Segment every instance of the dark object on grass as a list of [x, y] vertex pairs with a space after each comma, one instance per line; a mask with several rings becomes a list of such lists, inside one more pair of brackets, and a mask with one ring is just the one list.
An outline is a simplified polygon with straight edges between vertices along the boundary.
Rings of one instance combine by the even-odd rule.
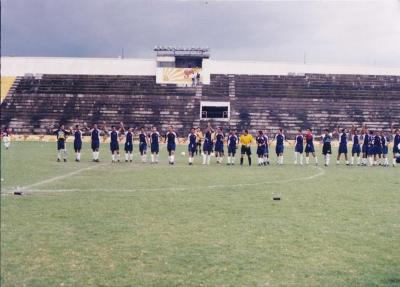
[[279, 196], [274, 196], [273, 199], [275, 201], [280, 201], [281, 199], [281, 197]]
[[23, 195], [23, 192], [21, 191], [14, 191], [14, 195]]

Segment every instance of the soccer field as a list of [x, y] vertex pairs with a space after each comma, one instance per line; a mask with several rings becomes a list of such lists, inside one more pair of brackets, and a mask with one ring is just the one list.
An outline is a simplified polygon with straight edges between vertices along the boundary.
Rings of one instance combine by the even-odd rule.
[[[103, 144], [100, 151], [101, 163], [92, 163], [88, 144], [84, 145], [81, 163], [76, 163], [69, 143], [69, 162], [56, 162], [55, 143], [13, 142], [9, 151], [2, 146], [1, 161], [2, 192], [1, 201], [1, 286], [400, 286], [400, 168], [335, 166], [294, 166], [292, 149], [285, 149], [285, 165], [277, 166], [273, 155], [271, 165], [266, 167], [236, 165], [232, 167], [217, 165], [213, 157], [211, 166], [201, 166], [201, 157], [196, 157], [194, 166], [187, 166], [187, 158], [179, 155], [187, 146], [180, 145], [175, 166], [168, 165], [165, 147], [162, 148], [160, 165], [140, 164], [136, 144], [134, 163], [112, 164], [107, 144]], [[26, 191], [23, 196], [10, 195], [18, 186]], [[281, 201], [272, 201], [273, 194], [281, 196]]]

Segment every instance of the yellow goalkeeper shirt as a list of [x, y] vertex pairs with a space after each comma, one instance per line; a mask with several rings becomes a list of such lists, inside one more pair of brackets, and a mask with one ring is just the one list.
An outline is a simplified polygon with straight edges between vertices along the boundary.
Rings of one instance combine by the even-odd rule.
[[252, 135], [248, 134], [249, 135], [244, 135], [244, 134], [240, 136], [240, 142], [241, 144], [246, 146], [250, 146], [251, 142], [252, 144], [253, 139]]

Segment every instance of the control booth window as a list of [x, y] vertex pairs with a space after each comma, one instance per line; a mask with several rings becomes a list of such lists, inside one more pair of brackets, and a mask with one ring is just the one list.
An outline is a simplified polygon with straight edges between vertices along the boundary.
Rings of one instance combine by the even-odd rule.
[[205, 101], [201, 102], [201, 119], [214, 119], [225, 120], [229, 120], [230, 114], [230, 103], [228, 102], [203, 102]]

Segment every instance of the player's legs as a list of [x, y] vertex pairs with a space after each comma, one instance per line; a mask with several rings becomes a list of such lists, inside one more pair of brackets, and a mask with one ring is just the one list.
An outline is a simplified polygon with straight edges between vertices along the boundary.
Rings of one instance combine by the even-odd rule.
[[250, 147], [247, 147], [246, 152], [248, 159], [248, 163], [250, 167], [251, 165], [251, 151]]

